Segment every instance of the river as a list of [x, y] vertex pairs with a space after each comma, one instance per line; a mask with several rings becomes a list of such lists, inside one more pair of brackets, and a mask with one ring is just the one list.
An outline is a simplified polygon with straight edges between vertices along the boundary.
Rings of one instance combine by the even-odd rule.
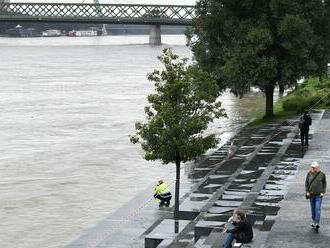
[[[185, 38], [181, 35], [163, 35], [164, 46], [156, 47], [148, 46], [148, 36], [131, 36], [32, 38], [0, 38], [0, 167], [0, 247], [36, 248], [63, 247], [79, 237], [83, 231], [91, 227], [110, 214], [162, 176], [173, 171], [173, 165], [162, 165], [158, 162], [147, 162], [143, 160], [140, 147], [129, 143], [128, 137], [134, 130], [134, 122], [145, 119], [143, 109], [146, 104], [146, 96], [152, 92], [153, 86], [146, 78], [146, 74], [161, 67], [157, 57], [164, 47], [172, 47], [174, 52], [184, 57], [191, 57], [191, 53], [185, 45]], [[255, 92], [240, 100], [227, 92], [220, 98], [230, 118], [218, 120], [211, 125], [210, 130], [222, 138], [222, 143], [239, 128], [263, 109], [264, 100], [260, 93]]]

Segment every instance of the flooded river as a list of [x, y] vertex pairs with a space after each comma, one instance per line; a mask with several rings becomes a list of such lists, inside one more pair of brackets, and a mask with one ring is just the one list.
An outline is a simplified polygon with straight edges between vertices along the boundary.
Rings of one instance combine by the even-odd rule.
[[[134, 122], [144, 118], [143, 108], [146, 104], [146, 96], [152, 92], [153, 86], [146, 78], [146, 74], [161, 66], [156, 58], [166, 46], [172, 47], [174, 52], [184, 57], [191, 57], [191, 53], [185, 46], [185, 36], [166, 36], [162, 37], [165, 45], [160, 47], [152, 47], [147, 44], [149, 36], [117, 36], [78, 38], [61, 37], [55, 38], [38, 38], [22, 39], [0, 38], [0, 151], [0, 247], [36, 248], [63, 247], [80, 236], [82, 232], [106, 217], [162, 176], [173, 171], [173, 166], [143, 161], [140, 146], [129, 144], [128, 135], [134, 131]], [[264, 108], [262, 95], [256, 92], [243, 99], [238, 99], [226, 92], [221, 98], [229, 118], [218, 120], [209, 129], [222, 138], [222, 143], [227, 139], [239, 128]]]

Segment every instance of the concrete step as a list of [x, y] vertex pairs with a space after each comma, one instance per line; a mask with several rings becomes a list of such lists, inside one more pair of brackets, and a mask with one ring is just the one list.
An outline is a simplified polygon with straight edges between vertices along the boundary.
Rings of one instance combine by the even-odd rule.
[[211, 246], [207, 244], [205, 244], [207, 237], [208, 236], [203, 236], [201, 237], [200, 237], [198, 241], [195, 243], [194, 248], [211, 248]]

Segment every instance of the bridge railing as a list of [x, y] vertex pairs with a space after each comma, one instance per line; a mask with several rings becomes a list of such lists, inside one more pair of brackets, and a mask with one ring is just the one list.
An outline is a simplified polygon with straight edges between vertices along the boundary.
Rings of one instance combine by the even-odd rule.
[[192, 20], [195, 16], [195, 6], [176, 5], [172, 6], [168, 5], [145, 5], [123, 4], [83, 4], [61, 3], [0, 3], [0, 21], [47, 21], [80, 22], [95, 22], [110, 23], [165, 24], [176, 24], [187, 25], [191, 24]]

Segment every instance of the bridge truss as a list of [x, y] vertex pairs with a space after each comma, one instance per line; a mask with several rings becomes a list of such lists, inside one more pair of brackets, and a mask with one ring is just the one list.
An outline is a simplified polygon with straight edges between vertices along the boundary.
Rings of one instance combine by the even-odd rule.
[[62, 3], [18, 3], [0, 2], [0, 21], [9, 21], [22, 22], [26, 21], [31, 22], [62, 22], [97, 23], [128, 24], [172, 25], [192, 25], [192, 21], [195, 16], [195, 6], [163, 5], [146, 5], [124, 4], [84, 4]]

